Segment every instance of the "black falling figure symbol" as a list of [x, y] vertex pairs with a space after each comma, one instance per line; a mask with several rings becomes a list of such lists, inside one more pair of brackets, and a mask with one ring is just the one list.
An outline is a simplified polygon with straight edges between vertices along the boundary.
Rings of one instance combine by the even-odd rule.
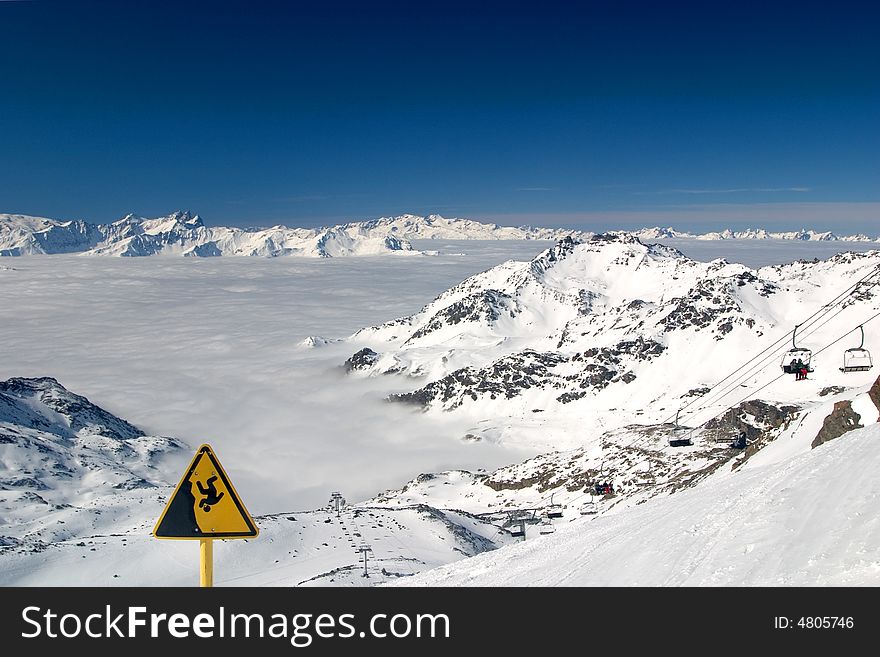
[[217, 504], [222, 499], [225, 494], [224, 492], [217, 492], [214, 482], [218, 478], [216, 475], [210, 477], [207, 481], [205, 487], [200, 481], [196, 481], [200, 494], [206, 497], [199, 502], [199, 507], [204, 509], [205, 512], [210, 512], [212, 506]]

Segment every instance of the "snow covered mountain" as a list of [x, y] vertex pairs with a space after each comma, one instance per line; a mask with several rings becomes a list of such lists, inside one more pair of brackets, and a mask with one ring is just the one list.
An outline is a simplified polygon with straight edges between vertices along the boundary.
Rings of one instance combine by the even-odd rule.
[[[370, 503], [390, 507], [418, 503], [460, 509], [508, 524], [522, 511], [535, 523], [551, 503], [565, 505], [564, 518], [576, 518], [585, 504], [604, 515], [697, 485], [720, 472], [736, 471], [772, 445], [786, 444], [791, 453], [804, 453], [856, 426], [877, 422], [880, 394], [875, 371], [840, 372], [844, 348], [858, 345], [857, 325], [880, 313], [880, 252], [844, 253], [825, 261], [802, 261], [754, 270], [722, 260], [699, 263], [664, 245], [645, 245], [632, 236], [611, 233], [580, 243], [567, 238], [529, 262], [508, 262], [469, 278], [447, 291], [416, 314], [358, 332], [348, 340], [359, 349], [345, 364], [351, 376], [395, 375], [406, 390], [391, 396], [391, 401], [413, 404], [430, 414], [453, 413], [468, 419], [473, 426], [460, 440], [515, 445], [541, 452], [537, 457], [490, 473], [454, 471], [422, 475], [402, 488], [377, 495]], [[815, 314], [798, 335], [798, 344], [814, 349], [814, 373], [804, 382], [782, 374], [780, 364], [791, 345], [790, 328]], [[731, 443], [745, 433], [747, 448], [731, 449]], [[595, 483], [611, 482], [614, 492], [595, 491]], [[846, 291], [839, 304], [825, 304]]]
[[[192, 450], [174, 438], [147, 436], [141, 430], [69, 390], [52, 378], [13, 378], [0, 383], [0, 585], [166, 585], [195, 583], [197, 572], [180, 541], [156, 541], [149, 534]], [[363, 586], [386, 582], [501, 546], [509, 540], [491, 523], [463, 512], [441, 511], [423, 504], [384, 509], [359, 505], [344, 507], [339, 515], [325, 509], [256, 517], [262, 533], [257, 542], [233, 541], [218, 547], [218, 585], [224, 583], [224, 568], [230, 584], [251, 584]], [[370, 545], [369, 578], [362, 578], [360, 545]]]
[[20, 215], [0, 214], [0, 255], [11, 256], [52, 253], [73, 253], [86, 251], [98, 245], [104, 238], [100, 227], [80, 220], [76, 221], [60, 222], [54, 220]]
[[[461, 438], [460, 450], [493, 449], [492, 442], [523, 448], [515, 463], [489, 471], [451, 470], [423, 475], [336, 514], [320, 509], [257, 517], [260, 540], [221, 543], [217, 548], [217, 582], [232, 585], [360, 585], [390, 582], [500, 547], [496, 557], [478, 563], [505, 566], [516, 528], [523, 526], [528, 544], [556, 545], [570, 527], [610, 527], [603, 535], [627, 553], [600, 545], [595, 569], [617, 558], [631, 565], [638, 579], [610, 569], [617, 583], [711, 583], [822, 582], [803, 555], [824, 550], [816, 534], [800, 532], [805, 549], [797, 551], [784, 532], [772, 536], [770, 528], [796, 526], [803, 506], [786, 507], [786, 484], [764, 486], [817, 454], [828, 453], [880, 419], [880, 389], [876, 370], [841, 373], [843, 349], [859, 344], [853, 328], [865, 322], [868, 348], [876, 343], [876, 323], [867, 321], [880, 311], [880, 252], [843, 253], [824, 261], [801, 261], [754, 270], [720, 260], [701, 264], [664, 245], [646, 244], [629, 235], [610, 233], [579, 242], [567, 237], [528, 262], [506, 262], [456, 284], [415, 314], [358, 332], [341, 341], [308, 340], [313, 349], [331, 349], [340, 363], [347, 355], [350, 389], [363, 377], [381, 377], [382, 389], [397, 404], [424, 410], [419, 421], [435, 419], [439, 440]], [[190, 452], [173, 438], [154, 438], [47, 379], [9, 379], [0, 390], [0, 584], [195, 584], [195, 545], [154, 540], [148, 535]], [[831, 583], [864, 573], [875, 560], [876, 531], [862, 532], [848, 517], [828, 550], [841, 565]], [[724, 576], [711, 537], [729, 531], [724, 546], [771, 555], [775, 546], [793, 553], [753, 576], [744, 565]], [[796, 343], [812, 349], [814, 370], [804, 382], [782, 374], [779, 363], [791, 345], [790, 328], [802, 321]], [[736, 515], [732, 501], [754, 504], [737, 482], [770, 492], [777, 507], [754, 507], [771, 520]], [[679, 579], [662, 562], [664, 551], [636, 549], [640, 541], [669, 541], [671, 551], [693, 576]], [[846, 492], [856, 513], [872, 513], [872, 487]], [[594, 548], [581, 533], [557, 546], [565, 558]], [[552, 583], [595, 582], [571, 562], [575, 576], [547, 575]], [[361, 577], [360, 542], [371, 545], [370, 578]], [[506, 581], [503, 575], [466, 570], [476, 583]], [[846, 562], [843, 531], [853, 535], [855, 559]], [[739, 545], [729, 537], [756, 527], [755, 540]], [[446, 570], [418, 581], [444, 584]], [[745, 449], [730, 447], [744, 433]], [[646, 574], [656, 561], [656, 580]], [[787, 482], [801, 487], [805, 475]], [[813, 491], [802, 502], [817, 502]]]
[[225, 227], [206, 227], [199, 216], [186, 212], [176, 212], [166, 217], [147, 219], [130, 214], [108, 225], [96, 225], [81, 221], [62, 222], [19, 215], [0, 215], [0, 255], [12, 256], [63, 253], [81, 253], [89, 255], [127, 256], [174, 255], [189, 257], [234, 256], [280, 256], [331, 257], [393, 253], [416, 253], [408, 242], [391, 235], [374, 235], [357, 224], [318, 229], [277, 227], [255, 230]]
[[[439, 215], [421, 216], [406, 214], [396, 217], [384, 217], [374, 220], [359, 222], [345, 226], [359, 226], [373, 236], [392, 235], [410, 240], [423, 239], [452, 240], [551, 240], [556, 241], [568, 237], [582, 241], [591, 238], [595, 233], [570, 229], [524, 226], [518, 227], [502, 226], [492, 223], [484, 223], [464, 218], [446, 218]], [[819, 241], [880, 242], [880, 237], [873, 238], [862, 234], [841, 236], [829, 231], [819, 231], [804, 229], [797, 231], [770, 231], [763, 229], [726, 230], [696, 234], [667, 227], [652, 227], [631, 231], [612, 231], [617, 234], [627, 234], [646, 240], [673, 239], [721, 240], [772, 239], [776, 240]]]
[[155, 495], [156, 488], [170, 485], [162, 471], [165, 460], [183, 456], [185, 446], [176, 439], [146, 435], [139, 429], [68, 390], [53, 378], [13, 378], [0, 383], [0, 545], [33, 547], [56, 541], [85, 535], [100, 527], [124, 527], [131, 502], [138, 504]]
[[[45, 218], [0, 213], [0, 256], [69, 253], [120, 256], [179, 255], [191, 257], [206, 257], [223, 255], [330, 257], [392, 253], [416, 254], [408, 240], [416, 239], [459, 240], [558, 240], [568, 237], [581, 241], [590, 239], [594, 233], [573, 230], [539, 227], [507, 227], [460, 218], [445, 218], [439, 215], [420, 216], [408, 214], [314, 229], [279, 226], [257, 229], [206, 226], [198, 215], [177, 211], [165, 217], [148, 219], [132, 214], [107, 225], [92, 224], [81, 220], [63, 222]], [[617, 231], [616, 234], [630, 235], [647, 240], [678, 238], [705, 240], [756, 239], [871, 242], [880, 240], [863, 235], [839, 236], [829, 231], [821, 232], [810, 230], [775, 232], [759, 229], [692, 234], [669, 228], [654, 227], [633, 231]]]
[[[359, 331], [350, 341], [363, 347], [346, 365], [350, 371], [369, 374], [404, 373], [420, 386], [394, 398], [433, 411], [456, 411], [527, 417], [540, 413], [573, 415], [592, 420], [603, 415], [602, 425], [611, 429], [647, 412], [656, 419], [679, 407], [679, 400], [708, 385], [764, 343], [790, 331], [793, 326], [864, 275], [880, 265], [880, 252], [843, 253], [821, 262], [800, 262], [754, 270], [722, 260], [700, 263], [665, 245], [646, 245], [626, 234], [605, 234], [580, 243], [567, 237], [529, 262], [509, 262], [476, 275], [451, 288], [414, 315]], [[863, 314], [880, 306], [880, 296], [873, 287], [810, 341], [814, 343], [832, 332], [854, 327]]]
[[797, 231], [769, 231], [765, 229], [747, 229], [736, 231], [729, 229], [704, 233], [693, 233], [677, 230], [671, 227], [652, 227], [629, 232], [642, 240], [673, 239], [722, 240], [738, 239], [742, 240], [751, 239], [765, 239], [804, 241], [833, 241], [856, 242], [880, 242], [880, 237], [873, 238], [863, 234], [847, 235], [838, 235], [830, 231], [819, 231], [804, 229]]
[[345, 224], [343, 228], [356, 227], [374, 236], [393, 236], [408, 240], [419, 239], [458, 240], [557, 240], [567, 236], [578, 238], [588, 238], [592, 233], [563, 229], [524, 226], [520, 227], [500, 226], [496, 224], [460, 218], [445, 218], [439, 215], [420, 216], [408, 214], [395, 217], [383, 217], [378, 219]]

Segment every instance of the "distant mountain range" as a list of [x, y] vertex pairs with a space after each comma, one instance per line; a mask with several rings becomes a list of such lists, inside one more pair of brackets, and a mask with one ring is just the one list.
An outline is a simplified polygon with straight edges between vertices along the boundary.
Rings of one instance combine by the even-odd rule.
[[696, 234], [669, 228], [652, 227], [629, 232], [643, 240], [668, 239], [682, 238], [687, 239], [710, 240], [751, 239], [770, 239], [804, 241], [834, 241], [857, 242], [880, 242], [880, 236], [873, 238], [863, 234], [847, 235], [838, 235], [830, 231], [819, 231], [802, 229], [798, 231], [778, 232], [769, 231], [765, 229], [748, 229], [737, 231], [727, 229], [720, 231]]
[[[0, 256], [73, 253], [123, 257], [162, 255], [193, 257], [233, 256], [264, 256], [334, 257], [391, 254], [418, 254], [408, 240], [540, 240], [557, 241], [568, 236], [581, 241], [591, 238], [595, 233], [565, 229], [538, 227], [508, 227], [466, 219], [446, 218], [438, 215], [420, 216], [408, 214], [313, 229], [278, 226], [264, 228], [209, 227], [196, 214], [178, 211], [167, 216], [150, 219], [131, 214], [109, 224], [95, 224], [82, 220], [67, 221], [13, 214], [0, 214]], [[654, 227], [615, 233], [633, 235], [643, 240], [682, 239], [713, 240], [746, 239], [768, 239], [813, 241], [879, 242], [880, 237], [873, 238], [862, 234], [841, 236], [829, 231], [804, 230], [785, 232], [773, 232], [762, 229], [731, 230], [694, 234], [670, 228]]]
[[317, 229], [276, 227], [261, 229], [246, 229], [231, 227], [207, 227], [199, 216], [186, 212], [175, 212], [165, 217], [149, 219], [130, 214], [111, 224], [94, 224], [81, 220], [65, 222], [21, 215], [0, 215], [0, 256], [15, 256], [45, 254], [78, 253], [85, 255], [130, 257], [139, 256], [168, 255], [191, 257], [234, 256], [294, 256], [318, 258], [395, 253], [417, 254], [407, 241], [394, 236], [373, 234], [356, 224]]
[[[569, 229], [525, 226], [519, 227], [499, 226], [493, 223], [483, 223], [469, 219], [445, 218], [439, 215], [421, 216], [406, 214], [396, 217], [387, 217], [344, 225], [345, 229], [356, 226], [374, 235], [392, 235], [406, 240], [423, 239], [467, 240], [558, 240], [568, 236], [584, 242], [596, 233]], [[644, 240], [653, 240], [678, 238], [706, 240], [747, 239], [771, 239], [809, 241], [833, 241], [880, 242], [880, 236], [873, 238], [863, 234], [841, 236], [829, 231], [806, 230], [783, 232], [774, 232], [763, 229], [727, 230], [695, 234], [670, 228], [653, 227], [630, 231], [611, 231], [612, 234], [629, 234]]]

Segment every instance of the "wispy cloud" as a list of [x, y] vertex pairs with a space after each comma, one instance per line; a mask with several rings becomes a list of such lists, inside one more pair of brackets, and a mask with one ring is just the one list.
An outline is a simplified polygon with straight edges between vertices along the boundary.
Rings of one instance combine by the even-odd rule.
[[813, 190], [809, 187], [744, 187], [740, 188], [712, 189], [687, 188], [663, 190], [651, 192], [633, 192], [634, 195], [641, 195], [656, 194], [660, 195], [677, 194], [697, 195], [710, 194], [727, 194], [750, 193], [805, 193]]
[[558, 188], [548, 187], [522, 187], [516, 189], [516, 191], [527, 192], [541, 192], [556, 191]]

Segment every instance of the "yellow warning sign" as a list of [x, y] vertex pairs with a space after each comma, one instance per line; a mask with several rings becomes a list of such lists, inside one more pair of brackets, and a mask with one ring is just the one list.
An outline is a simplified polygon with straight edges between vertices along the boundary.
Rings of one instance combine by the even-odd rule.
[[155, 527], [153, 533], [156, 538], [171, 539], [249, 538], [258, 536], [259, 531], [240, 499], [211, 447], [206, 444], [200, 447], [166, 506]]

